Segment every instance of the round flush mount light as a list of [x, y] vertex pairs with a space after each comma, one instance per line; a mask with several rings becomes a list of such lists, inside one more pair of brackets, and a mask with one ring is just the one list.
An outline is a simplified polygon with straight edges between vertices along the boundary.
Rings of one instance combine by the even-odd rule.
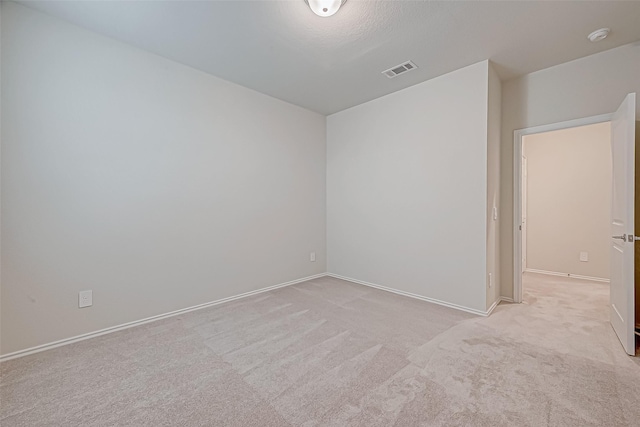
[[304, 0], [307, 4], [315, 14], [321, 17], [328, 17], [334, 15], [339, 9], [347, 0]]
[[604, 39], [608, 36], [610, 32], [610, 28], [602, 28], [595, 31], [588, 35], [588, 39], [592, 42], [596, 42], [600, 41]]

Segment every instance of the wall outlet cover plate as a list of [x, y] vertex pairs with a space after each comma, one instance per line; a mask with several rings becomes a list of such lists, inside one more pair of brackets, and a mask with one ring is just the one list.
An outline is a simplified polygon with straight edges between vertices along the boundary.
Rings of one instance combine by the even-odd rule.
[[82, 308], [92, 306], [92, 291], [90, 290], [86, 290], [84, 291], [80, 291], [78, 295], [79, 299], [78, 304], [79, 304], [79, 308]]

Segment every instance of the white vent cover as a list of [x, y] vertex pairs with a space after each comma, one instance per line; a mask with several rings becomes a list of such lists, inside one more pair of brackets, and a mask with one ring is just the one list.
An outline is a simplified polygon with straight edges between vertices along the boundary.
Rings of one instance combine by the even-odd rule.
[[382, 72], [386, 76], [389, 78], [393, 78], [401, 74], [419, 68], [412, 62], [407, 60], [407, 62], [400, 64]]

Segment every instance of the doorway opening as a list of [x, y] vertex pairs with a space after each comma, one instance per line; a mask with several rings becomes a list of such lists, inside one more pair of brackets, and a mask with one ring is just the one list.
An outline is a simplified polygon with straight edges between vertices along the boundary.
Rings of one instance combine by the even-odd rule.
[[521, 219], [522, 253], [522, 282], [524, 303], [536, 301], [538, 306], [549, 311], [563, 310], [569, 307], [583, 317], [605, 322], [609, 321], [609, 300], [612, 176], [611, 141], [611, 122], [598, 123], [522, 136], [522, 215]]
[[[525, 139], [532, 135], [610, 122], [610, 155], [600, 154], [611, 159], [611, 181], [606, 185], [611, 185], [610, 201], [609, 242], [610, 255], [609, 276], [609, 321], [627, 355], [636, 355], [636, 319], [636, 297], [635, 270], [636, 264], [634, 257], [640, 249], [640, 239], [635, 230], [635, 216], [640, 211], [635, 205], [640, 198], [640, 186], [635, 185], [638, 178], [636, 174], [636, 120], [640, 119], [636, 114], [636, 93], [629, 93], [614, 113], [549, 125], [514, 131], [514, 205], [513, 232], [514, 302], [523, 303], [523, 274], [525, 270], [535, 268], [531, 265], [532, 251], [531, 238], [532, 219], [530, 183], [531, 179], [531, 157], [524, 152]], [[568, 237], [565, 231], [583, 220], [582, 216], [591, 214], [588, 208], [583, 208], [582, 213], [575, 214], [561, 228], [555, 227], [555, 232], [550, 234], [551, 248], [564, 245], [565, 241], [583, 233], [583, 228]], [[570, 205], [560, 203], [558, 199], [546, 209], [552, 213], [548, 222], [560, 221], [560, 210], [569, 210], [568, 206], [578, 204], [578, 188], [585, 185], [587, 175], [582, 174], [582, 181], [578, 180], [567, 196]], [[538, 272], [567, 274], [569, 278], [572, 272], [568, 270], [576, 266], [561, 267], [556, 263], [553, 268], [565, 271], [542, 270]], [[589, 262], [589, 252], [579, 249], [579, 262]], [[607, 279], [604, 277], [572, 273], [585, 279]], [[547, 194], [561, 184], [553, 182], [547, 186]], [[570, 301], [564, 300], [558, 305], [571, 306]], [[523, 176], [526, 181], [527, 191], [523, 193]], [[607, 197], [601, 196], [603, 208]], [[581, 174], [564, 174], [575, 178]], [[523, 239], [527, 250], [523, 252]], [[524, 239], [522, 231], [523, 224], [525, 228]], [[523, 213], [526, 209], [526, 215], [523, 222]], [[525, 166], [528, 173], [522, 173]], [[579, 245], [587, 245], [583, 240]]]
[[552, 278], [564, 277], [603, 284], [609, 283], [609, 246], [611, 222], [611, 159], [610, 130], [612, 115], [603, 115], [594, 117], [515, 131], [514, 139], [514, 201], [514, 302], [523, 302], [523, 274]]

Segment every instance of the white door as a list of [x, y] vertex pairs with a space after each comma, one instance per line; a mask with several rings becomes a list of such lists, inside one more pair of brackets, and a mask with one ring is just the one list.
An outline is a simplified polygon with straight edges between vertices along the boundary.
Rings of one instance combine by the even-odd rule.
[[522, 272], [526, 271], [527, 265], [527, 216], [528, 206], [527, 202], [528, 186], [528, 165], [526, 156], [522, 156], [522, 186], [521, 190], [522, 200], [522, 216], [521, 220], [522, 228], [521, 226], [522, 234]]
[[623, 346], [627, 353], [633, 355], [635, 351], [634, 324], [635, 319], [634, 306], [634, 217], [635, 141], [635, 117], [636, 93], [628, 94], [612, 120], [611, 137], [613, 168], [612, 223], [611, 258], [610, 302], [610, 321]]

